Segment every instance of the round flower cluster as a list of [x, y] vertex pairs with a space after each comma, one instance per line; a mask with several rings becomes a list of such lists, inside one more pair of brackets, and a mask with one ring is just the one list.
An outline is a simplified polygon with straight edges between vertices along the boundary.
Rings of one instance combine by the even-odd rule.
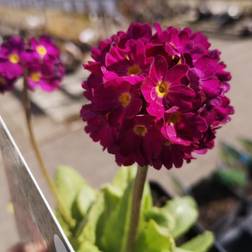
[[19, 77], [25, 76], [27, 80], [27, 83], [30, 89], [34, 89], [39, 87], [46, 91], [51, 91], [58, 87], [64, 74], [64, 69], [60, 59], [60, 52], [56, 45], [52, 42], [50, 38], [43, 36], [38, 39], [30, 38], [26, 44], [20, 36], [12, 36], [5, 40], [0, 46], [0, 92], [12, 89], [15, 82]]
[[230, 120], [230, 116], [234, 111], [225, 93], [229, 90], [230, 73], [225, 70], [226, 66], [220, 59], [220, 51], [210, 49], [210, 44], [205, 36], [200, 33], [194, 33], [188, 28], [180, 30], [172, 27], [163, 30], [159, 24], [155, 24], [154, 29], [148, 24], [133, 23], [126, 32], [121, 31], [109, 38], [100, 42], [98, 47], [92, 50], [92, 60], [85, 65], [86, 69], [91, 72], [87, 80], [83, 83], [84, 95], [90, 102], [82, 107], [81, 116], [87, 124], [85, 130], [94, 141], [99, 141], [101, 145], [111, 153], [115, 155], [116, 161], [119, 165], [130, 165], [136, 162], [141, 166], [150, 165], [159, 170], [163, 164], [166, 168], [182, 166], [184, 160], [188, 162], [193, 159], [193, 153], [205, 153], [208, 149], [213, 148], [216, 131], [222, 125]]

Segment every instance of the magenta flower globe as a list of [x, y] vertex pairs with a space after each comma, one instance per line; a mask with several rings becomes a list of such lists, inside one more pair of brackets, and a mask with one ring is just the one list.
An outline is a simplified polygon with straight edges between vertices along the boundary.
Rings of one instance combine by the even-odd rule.
[[230, 116], [234, 111], [226, 94], [229, 89], [229, 82], [232, 76], [226, 69], [226, 65], [220, 60], [220, 50], [211, 49], [207, 38], [201, 33], [193, 33], [190, 28], [178, 29], [170, 27], [163, 30], [159, 24], [155, 24], [153, 29], [149, 24], [132, 23], [126, 32], [121, 31], [107, 39], [99, 43], [98, 47], [92, 49], [92, 60], [83, 66], [90, 72], [88, 79], [83, 83], [84, 95], [90, 102], [82, 107], [81, 115], [86, 124], [85, 129], [92, 139], [98, 142], [110, 153], [115, 155], [116, 162], [120, 165], [129, 165], [136, 163], [141, 166], [150, 165], [159, 170], [163, 165], [168, 169], [174, 166], [181, 167], [184, 161], [189, 162], [193, 159], [196, 153], [204, 153], [213, 147], [217, 129], [230, 120]]

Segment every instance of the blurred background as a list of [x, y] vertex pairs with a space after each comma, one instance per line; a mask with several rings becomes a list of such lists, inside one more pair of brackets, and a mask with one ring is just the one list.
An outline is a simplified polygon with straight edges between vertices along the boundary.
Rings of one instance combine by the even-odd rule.
[[[46, 162], [52, 176], [58, 164], [69, 165], [77, 169], [91, 185], [97, 187], [110, 180], [117, 169], [112, 156], [104, 153], [99, 145], [92, 142], [83, 131], [83, 124], [79, 116], [80, 107], [86, 102], [82, 95], [81, 83], [86, 78], [88, 73], [83, 70], [82, 64], [90, 58], [90, 48], [100, 40], [121, 29], [125, 29], [131, 21], [136, 21], [160, 22], [165, 26], [173, 25], [179, 27], [189, 26], [196, 31], [202, 31], [208, 35], [213, 47], [218, 48], [222, 51], [222, 56], [233, 76], [231, 84], [231, 90], [229, 94], [236, 111], [231, 122], [218, 132], [218, 142], [224, 141], [236, 145], [238, 137], [252, 137], [252, 122], [251, 118], [252, 92], [252, 0], [141, 0], [0, 0], [0, 41], [6, 36], [14, 34], [27, 33], [38, 35], [46, 33], [52, 36], [63, 51], [61, 56], [66, 68], [67, 73], [59, 91], [48, 94], [38, 90], [31, 95], [35, 131]], [[20, 97], [20, 83], [17, 83], [14, 92], [5, 94], [0, 96], [0, 114], [4, 119], [27, 162], [47, 197], [50, 201], [50, 195], [38, 169], [37, 164], [27, 137]], [[166, 188], [173, 192], [170, 174], [174, 174], [181, 180], [185, 187], [189, 186], [212, 172], [218, 162], [218, 147], [179, 170], [171, 170], [151, 171], [149, 177], [158, 181]], [[4, 251], [18, 240], [15, 229], [13, 216], [3, 166], [0, 159], [0, 251]]]

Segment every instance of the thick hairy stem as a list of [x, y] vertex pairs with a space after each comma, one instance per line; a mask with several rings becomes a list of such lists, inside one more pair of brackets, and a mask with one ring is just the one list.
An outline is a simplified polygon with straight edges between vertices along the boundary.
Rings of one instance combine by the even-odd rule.
[[75, 225], [74, 224], [74, 221], [70, 215], [69, 215], [64, 206], [58, 194], [57, 189], [53, 181], [50, 176], [47, 168], [43, 159], [37, 142], [34, 134], [31, 117], [31, 104], [29, 96], [28, 87], [26, 79], [26, 77], [24, 77], [23, 94], [23, 104], [25, 115], [26, 123], [29, 135], [30, 141], [32, 146], [39, 165], [40, 170], [44, 177], [53, 195], [59, 210], [66, 223], [67, 223], [71, 226]]
[[131, 208], [130, 219], [129, 228], [128, 239], [126, 247], [126, 252], [133, 252], [134, 250], [134, 246], [138, 229], [139, 223], [139, 219], [141, 207], [142, 198], [146, 179], [147, 176], [148, 166], [138, 166], [137, 170], [137, 174], [134, 182], [134, 186], [133, 191]]

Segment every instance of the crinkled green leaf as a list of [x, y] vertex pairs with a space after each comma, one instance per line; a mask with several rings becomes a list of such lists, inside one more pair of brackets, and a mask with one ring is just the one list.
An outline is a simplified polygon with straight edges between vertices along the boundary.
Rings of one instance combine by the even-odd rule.
[[204, 233], [197, 236], [192, 239], [186, 243], [181, 246], [182, 249], [189, 250], [195, 252], [207, 252], [213, 244], [214, 242], [214, 237], [212, 233], [213, 232], [205, 231]]
[[96, 197], [96, 192], [90, 187], [85, 184], [86, 185], [83, 185], [78, 195], [77, 194], [76, 204], [79, 211], [82, 217], [84, 217], [87, 213], [87, 212], [91, 205], [94, 201]]
[[55, 183], [59, 195], [66, 208], [71, 216], [73, 215], [73, 204], [77, 196], [81, 189], [84, 185], [84, 179], [73, 169], [69, 167], [65, 166], [59, 166], [57, 169], [55, 179]]
[[109, 217], [115, 209], [120, 201], [125, 191], [128, 186], [133, 180], [135, 176], [136, 172], [136, 166], [132, 166], [128, 167], [122, 166], [117, 172], [114, 178], [112, 183], [110, 184], [105, 185], [101, 190], [104, 196], [104, 210], [100, 219], [99, 219], [97, 231], [98, 243], [101, 247], [102, 246], [102, 242], [101, 240], [103, 236], [104, 230], [105, 227]]
[[174, 229], [175, 225], [175, 220], [171, 214], [165, 209], [164, 208], [152, 207], [152, 208], [145, 212], [145, 219], [146, 221], [153, 220], [159, 225], [163, 227], [167, 228], [170, 230]]
[[102, 251], [98, 249], [95, 245], [89, 242], [83, 242], [80, 247], [76, 249], [76, 252], [102, 252]]
[[70, 215], [74, 218], [79, 222], [85, 215], [91, 204], [95, 198], [95, 192], [85, 181], [73, 168], [66, 166], [59, 166], [57, 169], [55, 179], [55, 184], [58, 191], [60, 197]]
[[96, 244], [96, 230], [98, 221], [101, 215], [104, 210], [104, 198], [102, 193], [98, 193], [95, 203], [92, 205], [86, 217], [83, 221], [78, 228], [77, 233], [77, 240], [79, 244], [83, 244], [82, 243], [87, 241], [91, 243], [92, 244]]
[[118, 189], [113, 186], [109, 185], [108, 185], [103, 188], [102, 187], [102, 191], [104, 199], [104, 209], [98, 221], [97, 226], [96, 235], [97, 233], [97, 245], [100, 247], [104, 247], [103, 243], [104, 231], [106, 224], [109, 218], [109, 217], [118, 204], [121, 198], [122, 194]]
[[[60, 215], [58, 216], [62, 226], [77, 252], [120, 252], [124, 251], [128, 237], [129, 219], [131, 210], [131, 199], [136, 169], [131, 167], [126, 167], [119, 170], [112, 184], [104, 187], [97, 193], [85, 183], [85, 182], [75, 171], [68, 167], [60, 167], [57, 172], [55, 182], [61, 197], [70, 213], [78, 221], [78, 226], [74, 229], [70, 229], [67, 224], [63, 221]], [[153, 207], [152, 199], [150, 189], [147, 183], [144, 190], [140, 215], [138, 234], [136, 245], [135, 252], [205, 252], [211, 242], [208, 236], [199, 236], [183, 245], [181, 248], [175, 248], [175, 244], [174, 239], [180, 236], [188, 230], [195, 222], [198, 216], [195, 201], [190, 197], [176, 198], [170, 201], [162, 208]]]
[[143, 193], [141, 209], [139, 217], [139, 229], [140, 231], [145, 224], [146, 220], [145, 221], [146, 216], [145, 213], [150, 211], [153, 207], [153, 203], [152, 198], [151, 191], [150, 187], [148, 183], [146, 183], [144, 189]]
[[146, 223], [140, 232], [136, 242], [135, 248], [134, 252], [173, 252], [175, 245], [174, 241], [168, 229], [160, 226], [153, 220], [150, 220], [150, 221]]
[[134, 165], [130, 166], [124, 166], [120, 167], [120, 168], [117, 172], [112, 182], [112, 186], [116, 188], [117, 190], [121, 192], [121, 194], [125, 191], [127, 187], [129, 182], [131, 182], [134, 178], [136, 174], [137, 169], [138, 168]]
[[174, 251], [172, 252], [195, 252], [193, 251], [185, 250], [181, 248], [176, 247]]
[[[111, 188], [118, 192], [118, 196], [122, 192], [123, 192], [122, 196], [119, 198], [119, 202], [116, 202], [115, 207], [111, 208], [107, 215], [106, 221], [103, 222], [105, 227], [101, 241], [101, 248], [105, 251], [116, 252], [120, 251], [124, 251], [128, 235], [129, 221], [131, 209], [131, 203], [132, 193], [136, 171], [135, 169], [129, 168], [121, 168], [125, 170], [119, 172], [116, 177], [112, 184]], [[144, 215], [143, 213], [148, 210], [152, 207], [152, 199], [149, 186], [147, 182], [144, 189], [139, 222], [139, 228], [143, 225]], [[134, 171], [126, 171], [128, 169]]]
[[[149, 184], [150, 183], [145, 183], [145, 184], [142, 200], [142, 212], [140, 213], [144, 214], [145, 212], [150, 210], [153, 206], [153, 202], [152, 198], [151, 191]], [[144, 219], [144, 215], [142, 215], [143, 220]]]
[[164, 208], [174, 219], [175, 223], [174, 227], [170, 230], [172, 235], [176, 238], [182, 235], [192, 227], [195, 223], [198, 217], [198, 213], [196, 203], [192, 197], [187, 196], [185, 197], [179, 197], [168, 201]]
[[102, 248], [104, 251], [115, 252], [123, 251], [123, 247], [124, 247], [127, 240], [128, 231], [128, 227], [131, 203], [131, 195], [133, 186], [133, 182], [132, 180], [129, 184], [122, 197], [115, 208], [114, 209], [109, 216], [105, 225], [104, 231], [102, 239], [102, 243], [103, 247]]

